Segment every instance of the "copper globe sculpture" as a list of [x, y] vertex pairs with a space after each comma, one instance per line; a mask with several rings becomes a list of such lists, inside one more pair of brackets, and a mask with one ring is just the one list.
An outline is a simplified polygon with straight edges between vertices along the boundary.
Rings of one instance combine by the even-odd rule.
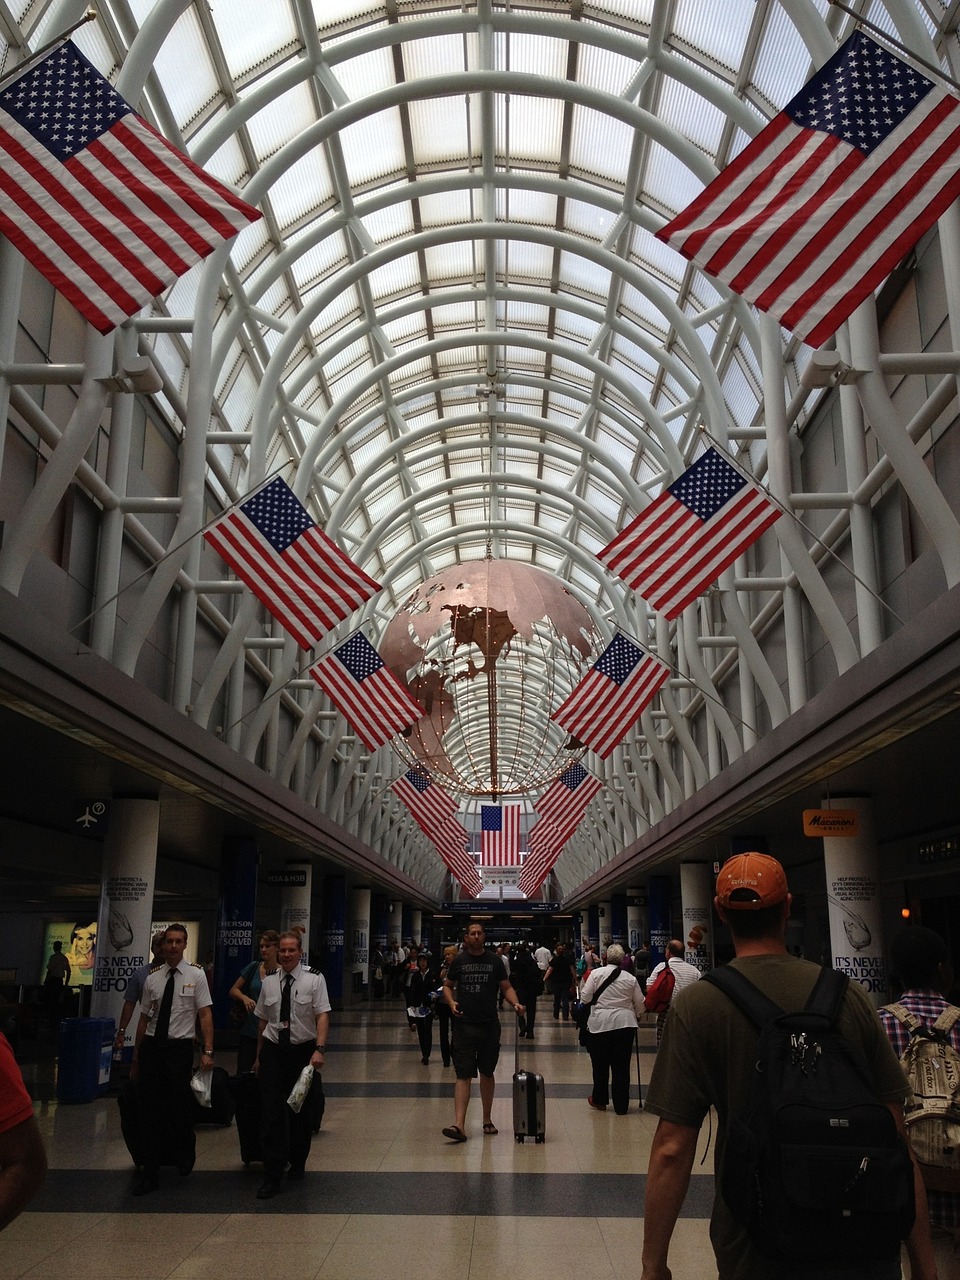
[[386, 628], [379, 647], [382, 658], [428, 711], [396, 745], [411, 765], [426, 769], [434, 779], [458, 795], [499, 797], [524, 794], [547, 785], [584, 752], [548, 717], [588, 669], [597, 638], [589, 613], [558, 578], [536, 567], [510, 560], [485, 559], [454, 566], [426, 580], [412, 592]]

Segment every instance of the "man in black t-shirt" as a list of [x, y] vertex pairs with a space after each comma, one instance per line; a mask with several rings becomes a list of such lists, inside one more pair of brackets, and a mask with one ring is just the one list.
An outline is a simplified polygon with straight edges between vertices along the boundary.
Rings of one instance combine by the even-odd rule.
[[444, 996], [452, 1012], [452, 1060], [456, 1072], [455, 1101], [455, 1123], [442, 1129], [443, 1135], [456, 1142], [466, 1141], [465, 1122], [472, 1081], [479, 1073], [484, 1135], [497, 1133], [491, 1116], [495, 1087], [494, 1073], [499, 1058], [500, 1030], [497, 1007], [500, 992], [517, 1014], [526, 1013], [511, 984], [501, 957], [485, 950], [485, 932], [481, 924], [472, 922], [465, 935], [465, 947], [451, 963], [444, 981]]

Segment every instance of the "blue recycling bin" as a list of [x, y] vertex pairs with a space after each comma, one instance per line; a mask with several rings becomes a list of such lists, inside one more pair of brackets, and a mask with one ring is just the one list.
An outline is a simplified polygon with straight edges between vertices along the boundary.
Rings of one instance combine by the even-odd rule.
[[115, 1021], [111, 1018], [76, 1017], [62, 1020], [60, 1026], [58, 1073], [56, 1094], [59, 1101], [67, 1103], [89, 1102], [105, 1093], [109, 1085], [115, 1032]]

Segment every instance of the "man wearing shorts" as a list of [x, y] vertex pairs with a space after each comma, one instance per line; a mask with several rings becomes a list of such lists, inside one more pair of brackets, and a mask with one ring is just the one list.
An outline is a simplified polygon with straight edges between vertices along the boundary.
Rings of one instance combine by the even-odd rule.
[[501, 957], [485, 950], [485, 931], [480, 923], [471, 923], [465, 935], [465, 949], [457, 955], [450, 965], [444, 983], [444, 996], [451, 1010], [453, 1035], [452, 1059], [456, 1074], [455, 1099], [455, 1123], [443, 1129], [444, 1136], [455, 1142], [466, 1141], [465, 1121], [473, 1080], [479, 1073], [484, 1135], [498, 1133], [491, 1116], [495, 1087], [494, 1074], [500, 1053], [500, 1028], [497, 1006], [500, 992], [518, 1015], [526, 1013], [511, 984]]

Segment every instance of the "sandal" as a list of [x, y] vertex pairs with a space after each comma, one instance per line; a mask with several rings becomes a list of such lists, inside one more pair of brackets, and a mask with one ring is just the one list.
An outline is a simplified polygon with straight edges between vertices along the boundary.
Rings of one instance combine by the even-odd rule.
[[459, 1143], [467, 1141], [467, 1136], [464, 1131], [457, 1126], [454, 1125], [443, 1128], [442, 1133], [447, 1138]]
[[494, 1135], [499, 1132], [495, 1125], [491, 1122], [487, 1122], [482, 1125], [484, 1135]]

